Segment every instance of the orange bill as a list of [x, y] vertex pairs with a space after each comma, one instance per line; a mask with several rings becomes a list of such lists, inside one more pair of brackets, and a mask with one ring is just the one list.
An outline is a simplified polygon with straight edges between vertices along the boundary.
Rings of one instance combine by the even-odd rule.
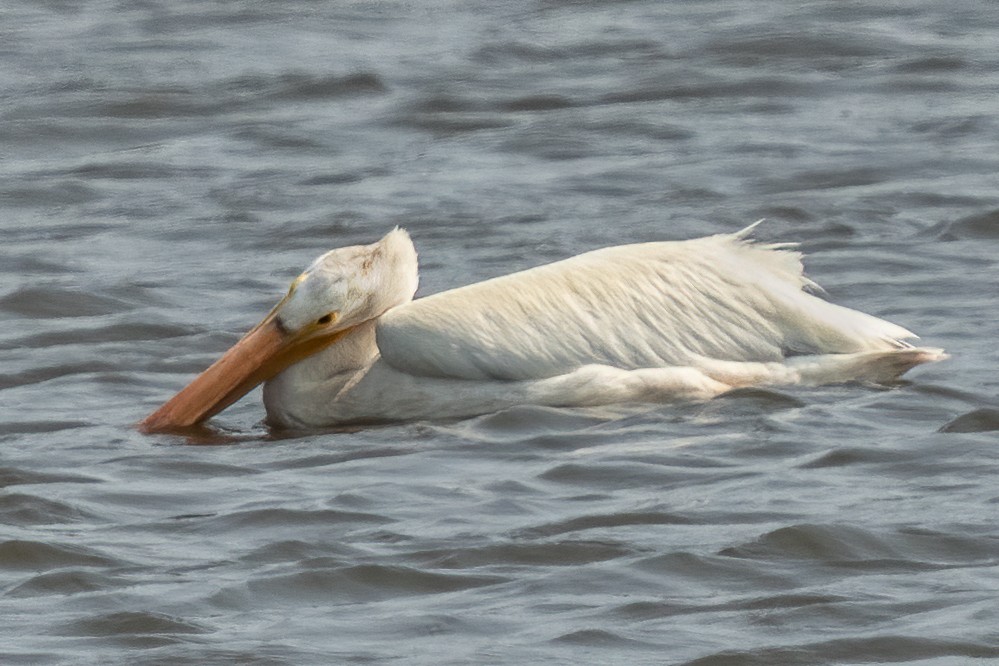
[[295, 335], [284, 332], [273, 313], [250, 331], [218, 360], [162, 406], [139, 423], [138, 428], [145, 433], [165, 432], [194, 426], [210, 418], [235, 402], [259, 384], [275, 376], [289, 366], [319, 351], [347, 333], [350, 329], [333, 332], [306, 331]]

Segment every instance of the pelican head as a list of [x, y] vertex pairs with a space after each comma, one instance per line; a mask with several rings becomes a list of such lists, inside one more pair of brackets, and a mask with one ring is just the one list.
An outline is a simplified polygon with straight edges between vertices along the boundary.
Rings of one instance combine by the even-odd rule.
[[377, 318], [391, 308], [411, 300], [417, 288], [418, 275], [416, 251], [407, 233], [398, 227], [374, 244], [336, 249], [321, 256], [293, 281], [286, 295], [269, 314], [219, 359], [170, 400], [143, 420], [138, 426], [147, 433], [193, 426], [220, 412], [261, 383], [270, 379], [289, 366], [319, 351], [347, 335], [358, 325]]

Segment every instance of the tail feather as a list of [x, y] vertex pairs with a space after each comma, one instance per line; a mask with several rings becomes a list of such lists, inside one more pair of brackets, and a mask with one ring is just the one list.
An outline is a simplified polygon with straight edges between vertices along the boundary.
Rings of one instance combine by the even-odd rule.
[[738, 240], [746, 240], [758, 226], [764, 222], [766, 218], [761, 218], [742, 229], [729, 235]]
[[918, 348], [912, 347], [905, 349], [792, 358], [787, 361], [788, 367], [794, 369], [798, 375], [800, 384], [809, 385], [816, 385], [856, 381], [878, 383], [889, 383], [895, 381], [904, 374], [918, 365], [945, 360], [949, 356], [940, 348]]

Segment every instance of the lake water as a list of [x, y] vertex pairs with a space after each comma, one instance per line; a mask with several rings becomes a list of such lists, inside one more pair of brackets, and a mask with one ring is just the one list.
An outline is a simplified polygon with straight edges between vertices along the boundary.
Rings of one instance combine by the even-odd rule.
[[[999, 412], [996, 341], [999, 306], [999, 13], [992, 2], [654, 2], [128, 2], [10, 2], [0, 13], [0, 612], [0, 660], [5, 664], [798, 664], [896, 662], [942, 665], [999, 657]], [[577, 410], [519, 408], [458, 422], [428, 422], [340, 432], [284, 433], [267, 431], [258, 390], [214, 420], [220, 446], [193, 446], [181, 437], [140, 435], [132, 426], [202, 369], [268, 310], [304, 266], [329, 248], [374, 240], [397, 224], [409, 229], [422, 257], [421, 295], [608, 245], [734, 231], [763, 216], [760, 239], [802, 242], [809, 273], [838, 302], [894, 320], [954, 355], [890, 389], [860, 386], [738, 392], [709, 403]]]

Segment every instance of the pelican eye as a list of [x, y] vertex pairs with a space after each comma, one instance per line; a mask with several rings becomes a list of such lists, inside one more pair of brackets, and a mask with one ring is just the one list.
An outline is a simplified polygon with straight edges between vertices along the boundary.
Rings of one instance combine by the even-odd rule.
[[335, 317], [333, 313], [329, 313], [319, 318], [316, 322], [317, 325], [325, 325], [331, 323]]

